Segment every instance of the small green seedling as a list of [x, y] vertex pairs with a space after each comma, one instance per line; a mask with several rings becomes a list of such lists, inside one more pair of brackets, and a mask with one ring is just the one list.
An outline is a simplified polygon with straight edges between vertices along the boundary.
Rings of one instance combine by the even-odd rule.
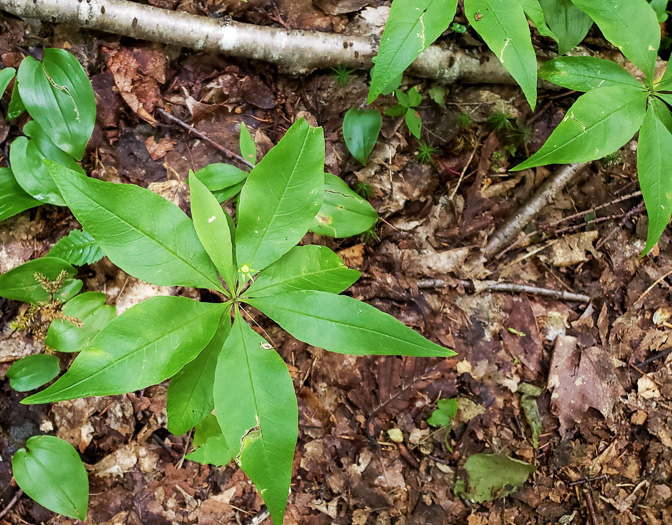
[[382, 125], [382, 117], [376, 109], [362, 110], [351, 108], [346, 113], [343, 120], [343, 135], [346, 146], [350, 152], [362, 165], [366, 165], [367, 160], [377, 141]]
[[417, 87], [413, 87], [407, 94], [399, 90], [394, 91], [398, 104], [386, 110], [385, 113], [388, 116], [398, 117], [403, 115], [407, 126], [412, 135], [420, 140], [422, 121], [420, 115], [415, 108], [422, 102], [422, 97], [418, 91]]
[[427, 422], [430, 426], [437, 427], [445, 430], [445, 444], [448, 451], [452, 452], [452, 449], [450, 445], [449, 436], [454, 424], [455, 418], [457, 414], [458, 406], [457, 399], [440, 399], [437, 403], [437, 408], [427, 420]]
[[[298, 433], [298, 410], [293, 381], [275, 346], [252, 329], [246, 319], [258, 324], [247, 305], [265, 314], [297, 339], [333, 352], [361, 355], [401, 355], [447, 357], [455, 353], [435, 344], [375, 307], [340, 294], [358, 279], [360, 273], [346, 267], [340, 257], [324, 246], [298, 245], [323, 208], [328, 193], [349, 197], [347, 185], [338, 177], [324, 175], [324, 140], [322, 130], [299, 120], [246, 177], [238, 201], [235, 221], [225, 212], [215, 195], [195, 174], [190, 174], [191, 219], [174, 204], [144, 188], [95, 180], [48, 160], [47, 169], [76, 218], [112, 263], [136, 278], [161, 286], [181, 286], [212, 290], [221, 300], [210, 303], [174, 296], [157, 296], [141, 302], [105, 323], [97, 334], [74, 338], [58, 329], [54, 336], [67, 352], [68, 341], [86, 341], [68, 371], [47, 388], [23, 400], [25, 404], [47, 403], [89, 396], [114, 395], [136, 391], [172, 378], [167, 395], [168, 429], [180, 435], [196, 426], [194, 459], [219, 465], [236, 462], [256, 485], [276, 524], [281, 524], [290, 487], [293, 456]], [[45, 259], [38, 259], [0, 276], [0, 295], [18, 300], [38, 300], [46, 294], [34, 279], [34, 267], [43, 267]], [[66, 262], [53, 258], [48, 261], [50, 276], [60, 267], [66, 271], [59, 293], [65, 303], [79, 288], [73, 281], [74, 271]], [[94, 297], [71, 309], [84, 321], [81, 330], [101, 326], [86, 314], [88, 305], [104, 317], [100, 297]]]
[[415, 155], [416, 159], [421, 163], [428, 164], [434, 162], [433, 156], [439, 152], [438, 148], [431, 146], [423, 141], [418, 141], [418, 149]]
[[336, 85], [342, 88], [346, 86], [349, 82], [355, 70], [353, 70], [341, 65], [332, 68], [333, 75]]

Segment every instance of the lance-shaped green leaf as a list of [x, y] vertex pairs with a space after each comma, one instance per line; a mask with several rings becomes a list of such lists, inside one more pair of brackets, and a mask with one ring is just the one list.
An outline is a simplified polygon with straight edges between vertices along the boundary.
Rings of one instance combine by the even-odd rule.
[[186, 364], [171, 380], [167, 393], [167, 429], [175, 435], [182, 435], [198, 424], [209, 414], [214, 410], [213, 389], [217, 360], [231, 329], [230, 307], [226, 307], [224, 311], [218, 328], [214, 336], [203, 351], [192, 361]]
[[224, 290], [218, 278], [215, 268], [197, 236], [193, 223], [180, 208], [155, 193], [130, 184], [115, 184], [85, 177], [54, 163], [47, 163], [50, 173], [64, 196], [70, 209], [83, 227], [97, 242], [107, 257], [124, 271], [142, 280], [159, 285], [176, 285]]
[[373, 58], [374, 66], [371, 72], [371, 84], [367, 102], [371, 103], [393, 82], [397, 79], [410, 64], [447, 29], [455, 14], [457, 6], [457, 0], [395, 0], [392, 4], [390, 14], [383, 33], [379, 50], [377, 56]]
[[196, 232], [203, 246], [219, 271], [231, 291], [235, 288], [237, 271], [235, 267], [235, 260], [233, 251], [232, 236], [227, 215], [215, 197], [207, 188], [191, 171], [189, 181], [190, 189], [192, 218]]
[[646, 0], [572, 0], [574, 4], [594, 20], [607, 40], [616, 46], [626, 57], [643, 71], [651, 84], [653, 78], [656, 59], [660, 43], [660, 29], [655, 13]]
[[538, 0], [518, 0], [522, 7], [526, 15], [534, 24], [540, 35], [548, 37], [558, 42], [558, 39], [551, 29], [547, 25], [544, 12]]
[[85, 71], [73, 55], [63, 49], [45, 49], [43, 61], [40, 62], [29, 56], [24, 59], [19, 68], [18, 74], [19, 90], [23, 103], [33, 119], [38, 122], [52, 140], [64, 151], [77, 160], [81, 160], [85, 149], [94, 127], [96, 110], [94, 93]]
[[84, 349], [97, 334], [116, 317], [116, 308], [112, 305], [107, 305], [105, 294], [98, 292], [88, 292], [79, 295], [67, 302], [63, 309], [63, 314], [77, 320], [82, 326], [76, 325], [69, 321], [61, 319], [54, 320], [49, 327], [45, 341], [46, 345], [60, 352], [78, 352]]
[[0, 168], [0, 222], [25, 210], [41, 205], [43, 203], [33, 198], [23, 190], [16, 180], [10, 168]]
[[557, 37], [559, 53], [564, 54], [571, 50], [585, 38], [593, 23], [592, 19], [568, 0], [539, 0], [543, 9], [546, 21], [549, 27]]
[[318, 245], [308, 245], [295, 247], [261, 273], [244, 294], [250, 297], [259, 297], [273, 295], [277, 295], [296, 290], [318, 290], [334, 293], [339, 293], [351, 286], [360, 276], [360, 272], [347, 268], [340, 257], [327, 247]]
[[614, 152], [628, 142], [641, 126], [646, 110], [647, 92], [634, 87], [620, 86], [611, 86], [590, 91], [581, 96], [569, 109], [562, 121], [553, 132], [544, 145], [530, 158], [512, 169], [518, 170], [550, 164], [558, 164], [589, 161], [601, 158]]
[[82, 281], [73, 278], [76, 273], [75, 268], [65, 261], [50, 256], [30, 261], [0, 275], [0, 296], [10, 299], [35, 304], [43, 303], [51, 300], [51, 294], [46, 289], [50, 284], [58, 281], [62, 272], [65, 277], [59, 289], [54, 294], [54, 299], [61, 301], [66, 301], [80, 290], [82, 286]]
[[298, 339], [311, 345], [335, 352], [359, 355], [402, 355], [432, 357], [445, 357], [454, 355], [453, 351], [444, 348], [426, 339], [391, 316], [367, 304], [347, 296], [337, 295], [321, 291], [295, 291], [273, 296], [253, 298], [246, 301], [276, 322], [284, 329]]
[[499, 60], [520, 86], [530, 106], [534, 109], [537, 95], [537, 63], [536, 54], [532, 45], [529, 26], [524, 12], [519, 2], [507, 0], [465, 0], [464, 4], [466, 16], [470, 24], [483, 39]]
[[20, 392], [26, 392], [40, 387], [52, 380], [60, 373], [59, 363], [59, 359], [53, 355], [39, 354], [35, 354], [23, 358], [12, 364], [7, 371], [6, 375], [9, 380], [11, 388]]
[[240, 195], [238, 211], [238, 221], [235, 240], [237, 263], [258, 272], [278, 259], [298, 243], [307, 232], [323, 201], [324, 138], [322, 128], [312, 128], [301, 118], [291, 127], [280, 141], [257, 165], [249, 175]]
[[210, 191], [214, 192], [235, 186], [247, 179], [248, 173], [232, 165], [221, 163], [213, 163], [197, 171], [195, 175]]
[[292, 461], [298, 433], [298, 409], [292, 380], [285, 364], [270, 344], [250, 328], [237, 312], [232, 330], [218, 359], [214, 391], [215, 407], [218, 421], [225, 439], [234, 454], [236, 461], [257, 487], [269, 510], [274, 523], [281, 525], [290, 485]]
[[575, 56], [577, 57], [560, 57], [548, 62], [541, 67], [538, 72], [540, 77], [560, 86], [573, 90], [585, 92], [602, 87], [615, 86], [627, 86], [644, 90], [645, 88], [629, 73], [620, 66], [612, 61], [593, 57]]
[[100, 260], [104, 255], [97, 242], [86, 232], [82, 230], [71, 230], [69, 234], [58, 241], [47, 254], [48, 256], [60, 258], [74, 265], [79, 266], [87, 264], [92, 264]]
[[345, 143], [350, 152], [361, 164], [366, 165], [367, 160], [378, 138], [382, 125], [382, 117], [376, 109], [360, 110], [356, 108], [350, 108], [344, 116], [342, 130]]
[[649, 222], [646, 246], [643, 253], [648, 253], [654, 246], [669, 223], [672, 216], [672, 159], [670, 155], [672, 148], [672, 135], [656, 113], [667, 108], [658, 108], [653, 102], [649, 107], [640, 131], [637, 152], [637, 164], [640, 186], [646, 207]]
[[31, 498], [44, 507], [54, 512], [82, 521], [86, 520], [89, 492], [89, 488], [87, 472], [76, 450], [68, 442], [53, 436], [32, 436], [26, 443], [26, 448], [19, 449], [12, 459], [13, 476], [21, 489]]
[[172, 376], [198, 355], [215, 333], [224, 305], [197, 302], [183, 297], [157, 296], [144, 301], [127, 310], [108, 324], [75, 359], [69, 370], [50, 387], [22, 401], [26, 404], [46, 403], [90, 396], [101, 396], [127, 393], [157, 384]]
[[322, 235], [339, 238], [354, 236], [370, 229], [378, 219], [378, 215], [370, 203], [356, 193], [341, 179], [334, 175], [325, 173], [324, 201], [311, 226], [311, 231]]
[[240, 135], [239, 140], [239, 144], [241, 155], [246, 161], [250, 163], [254, 166], [256, 163], [257, 156], [256, 151], [256, 145], [253, 138], [244, 122], [241, 122]]
[[15, 75], [16, 71], [13, 67], [6, 67], [0, 71], [0, 96], [1, 98], [7, 87]]
[[19, 93], [18, 86], [18, 80], [16, 80], [13, 88], [12, 93], [7, 112], [6, 118], [7, 122], [16, 118], [17, 118], [25, 112], [25, 107]]
[[29, 138], [19, 137], [10, 145], [10, 162], [17, 181], [24, 190], [36, 199], [44, 202], [64, 207], [65, 202], [60, 193], [47, 168], [44, 164], [44, 160], [48, 159], [84, 175], [84, 171], [71, 157], [56, 146], [36, 121], [30, 121], [24, 127], [24, 132]]
[[229, 463], [233, 458], [233, 454], [224, 437], [215, 416], [211, 414], [206, 417], [196, 425], [193, 442], [196, 450], [185, 456], [186, 459], [198, 462], [202, 464], [209, 464], [217, 466], [223, 466]]

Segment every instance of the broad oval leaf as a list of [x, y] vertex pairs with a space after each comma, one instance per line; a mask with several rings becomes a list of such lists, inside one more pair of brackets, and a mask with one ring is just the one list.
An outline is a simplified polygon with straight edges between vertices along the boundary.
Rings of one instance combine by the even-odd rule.
[[235, 241], [237, 262], [239, 266], [246, 266], [254, 271], [259, 271], [278, 259], [298, 243], [307, 232], [323, 201], [324, 138], [322, 128], [311, 128], [303, 118], [292, 125], [280, 142], [259, 162], [249, 175], [239, 197], [238, 218]]
[[256, 164], [257, 155], [256, 150], [256, 145], [253, 138], [244, 122], [241, 122], [240, 130], [239, 145], [242, 158], [253, 166]]
[[296, 246], [281, 258], [259, 274], [255, 281], [245, 292], [245, 296], [254, 297], [277, 295], [296, 290], [318, 290], [334, 293], [339, 293], [348, 288], [360, 277], [360, 272], [347, 268], [340, 257], [327, 247], [318, 245]]
[[198, 238], [193, 223], [180, 208], [155, 193], [130, 184], [116, 184], [85, 177], [54, 163], [47, 163], [50, 173], [64, 196], [69, 207], [82, 226], [97, 242], [107, 257], [124, 271], [144, 281], [159, 285], [207, 288], [224, 291], [215, 268]]
[[0, 168], [0, 222], [25, 210], [41, 205], [43, 203], [33, 198], [23, 190], [16, 180], [10, 168]]
[[66, 301], [80, 290], [82, 286], [82, 281], [73, 278], [76, 273], [75, 268], [65, 261], [51, 257], [43, 257], [23, 264], [5, 273], [0, 276], [0, 296], [10, 299], [35, 304], [45, 303], [51, 299], [51, 295], [45, 288], [47, 282], [56, 282], [62, 273], [65, 277], [59, 290], [55, 293], [53, 298], [60, 301]]
[[371, 228], [378, 219], [378, 214], [368, 201], [364, 199], [355, 192], [341, 179], [334, 175], [325, 173], [324, 201], [310, 228], [313, 232], [323, 235], [338, 238], [348, 237], [360, 234]]
[[571, 50], [583, 40], [594, 23], [591, 18], [578, 8], [569, 0], [539, 0], [545, 16], [545, 19], [549, 27], [557, 37], [559, 54], [564, 54]]
[[185, 456], [186, 459], [198, 462], [202, 464], [210, 464], [216, 466], [223, 466], [229, 463], [234, 456], [224, 437], [215, 416], [210, 414], [196, 425], [193, 442], [196, 450]]
[[572, 0], [575, 5], [593, 19], [600, 29], [607, 40], [616, 46], [627, 58], [641, 69], [649, 80], [649, 86], [653, 80], [656, 59], [660, 43], [660, 29], [655, 13], [646, 0]]
[[499, 60], [520, 86], [531, 108], [535, 108], [537, 93], [537, 61], [536, 54], [532, 45], [529, 26], [523, 8], [517, 1], [505, 0], [465, 0], [464, 4], [466, 16], [470, 24], [483, 39]]
[[383, 33], [377, 56], [373, 58], [374, 66], [371, 72], [371, 84], [367, 100], [368, 104], [372, 102], [393, 82], [397, 79], [410, 64], [446, 30], [455, 15], [458, 0], [396, 0], [392, 2], [390, 14]]
[[586, 92], [570, 107], [562, 121], [553, 132], [544, 145], [526, 161], [513, 168], [514, 171], [543, 165], [585, 162], [601, 158], [612, 153], [627, 143], [638, 130], [644, 118], [648, 93], [638, 88], [626, 86], [610, 86]]
[[367, 160], [377, 141], [382, 125], [382, 117], [376, 109], [360, 110], [356, 108], [350, 108], [346, 113], [343, 120], [343, 128], [342, 130], [345, 143], [350, 152], [361, 164], [366, 165]]
[[7, 371], [6, 375], [9, 380], [11, 388], [17, 391], [22, 392], [33, 390], [42, 386], [56, 377], [60, 371], [58, 358], [52, 355], [40, 354], [36, 354], [22, 358], [11, 365]]
[[43, 61], [40, 62], [29, 56], [24, 59], [19, 68], [17, 77], [22, 101], [32, 118], [40, 124], [54, 143], [77, 160], [81, 160], [86, 146], [94, 128], [96, 111], [94, 93], [86, 73], [73, 55], [63, 49], [45, 49]]
[[12, 459], [13, 476], [21, 489], [31, 498], [44, 507], [54, 512], [82, 521], [86, 520], [89, 492], [89, 486], [87, 472], [76, 450], [68, 442], [53, 436], [42, 435], [29, 438], [25, 448], [19, 449]]
[[637, 81], [634, 77], [620, 66], [612, 61], [593, 57], [575, 56], [577, 57], [560, 57], [550, 61], [543, 65], [538, 72], [540, 77], [557, 85], [573, 90], [585, 92], [602, 87], [615, 86], [628, 86], [644, 90], [644, 86]]
[[105, 294], [98, 292], [86, 292], [75, 297], [66, 303], [63, 309], [63, 314], [77, 320], [83, 326], [78, 326], [66, 320], [60, 319], [53, 320], [49, 327], [45, 341], [46, 345], [60, 352], [78, 352], [84, 349], [95, 336], [116, 317], [116, 308], [112, 305], [107, 305]]
[[237, 271], [235, 265], [232, 240], [232, 233], [229, 227], [230, 220], [215, 197], [199, 179], [190, 171], [189, 183], [190, 187], [192, 218], [196, 232], [203, 246], [231, 291], [235, 290]]
[[358, 355], [402, 355], [432, 357], [446, 357], [456, 354], [452, 351], [444, 348], [428, 340], [393, 317], [367, 304], [349, 297], [320, 291], [303, 291], [287, 292], [280, 295], [245, 300], [276, 322], [284, 329], [298, 339], [311, 345], [335, 352]]
[[667, 108], [658, 106], [653, 102], [649, 107], [640, 130], [637, 152], [637, 164], [640, 186], [646, 207], [649, 221], [647, 241], [643, 254], [648, 253], [654, 246], [669, 223], [672, 216], [672, 160], [670, 156], [672, 149], [672, 135], [657, 113], [663, 110], [669, 112]]
[[15, 75], [16, 71], [13, 67], [6, 67], [0, 71], [0, 96], [1, 98], [7, 87]]
[[183, 297], [157, 296], [133, 306], [107, 325], [76, 358], [68, 371], [47, 389], [23, 400], [24, 404], [46, 403], [83, 397], [112, 395], [132, 392], [161, 382], [175, 374], [186, 364], [195, 358], [213, 336], [225, 305], [198, 302]]
[[270, 344], [250, 328], [240, 315], [236, 312], [233, 328], [218, 358], [215, 380], [214, 397], [217, 419], [225, 439], [229, 445], [236, 461], [257, 487], [269, 510], [274, 523], [281, 524], [290, 487], [292, 463], [298, 432], [298, 410], [293, 383], [286, 365]]
[[86, 232], [82, 230], [71, 230], [68, 235], [60, 239], [47, 254], [48, 256], [60, 258], [76, 266], [88, 264], [92, 264], [100, 260], [104, 255], [97, 242]]
[[175, 435], [182, 435], [201, 422], [214, 409], [213, 390], [217, 360], [231, 329], [230, 308], [226, 308], [223, 314], [217, 330], [213, 338], [194, 360], [186, 364], [171, 380], [167, 393], [167, 401], [166, 405], [168, 422], [167, 427], [169, 431]]
[[248, 173], [232, 165], [221, 163], [213, 163], [197, 171], [195, 175], [210, 191], [215, 192], [234, 186], [244, 181], [247, 177]]

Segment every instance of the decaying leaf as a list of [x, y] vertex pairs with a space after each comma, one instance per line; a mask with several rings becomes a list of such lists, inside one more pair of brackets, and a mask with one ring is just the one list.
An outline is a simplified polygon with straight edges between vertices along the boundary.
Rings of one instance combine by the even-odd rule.
[[463, 467], [468, 475], [468, 490], [464, 480], [460, 479], [456, 482], [454, 491], [456, 495], [460, 495], [475, 503], [485, 502], [498, 498], [505, 497], [518, 489], [536, 469], [533, 465], [510, 458], [502, 454], [474, 454], [468, 458]]

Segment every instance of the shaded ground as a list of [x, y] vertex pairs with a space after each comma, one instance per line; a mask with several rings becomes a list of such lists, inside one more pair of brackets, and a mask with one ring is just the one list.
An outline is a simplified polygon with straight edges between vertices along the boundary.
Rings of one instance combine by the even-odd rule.
[[[458, 351], [458, 356], [447, 360], [355, 357], [331, 354], [295, 341], [253, 311], [289, 366], [299, 399], [299, 436], [286, 524], [390, 524], [672, 523], [672, 357], [655, 353], [669, 347], [671, 239], [667, 231], [652, 254], [640, 259], [646, 227], [634, 171], [635, 143], [592, 167], [548, 208], [517, 244], [490, 262], [477, 255], [490, 233], [517, 209], [550, 172], [545, 169], [508, 174], [507, 168], [541, 145], [574, 97], [566, 93], [541, 94], [538, 112], [532, 114], [516, 88], [451, 86], [443, 108], [429, 98], [430, 83], [420, 82], [425, 140], [437, 148], [433, 163], [421, 164], [414, 158], [418, 145], [399, 119], [385, 118], [382, 135], [366, 169], [348, 155], [339, 132], [344, 111], [363, 102], [367, 89], [365, 73], [355, 73], [344, 88], [326, 71], [299, 80], [281, 76], [270, 66], [48, 25], [29, 26], [15, 19], [0, 19], [0, 56], [6, 66], [17, 66], [24, 54], [45, 45], [68, 48], [86, 65], [97, 97], [99, 119], [83, 165], [93, 177], [147, 186], [188, 209], [187, 170], [228, 159], [217, 149], [163, 119], [154, 109], [164, 108], [214, 141], [236, 152], [241, 120], [255, 131], [260, 155], [266, 152], [300, 115], [325, 128], [328, 170], [352, 184], [367, 182], [375, 189], [372, 202], [382, 217], [376, 238], [334, 240], [310, 234], [304, 241], [329, 245], [364, 276], [349, 292], [400, 319], [433, 340]], [[28, 436], [41, 432], [54, 433], [78, 447], [91, 472], [90, 524], [249, 523], [263, 503], [242, 472], [232, 466], [212, 468], [184, 460], [191, 436], [174, 437], [165, 430], [165, 384], [129, 395], [24, 407], [5, 381], [0, 399], [0, 509], [13, 497], [9, 458]], [[152, 4], [220, 17], [224, 13], [258, 24], [337, 31], [361, 22], [361, 1], [350, 14], [329, 15], [340, 2], [296, 2], [184, 3], [168, 0], [149, 0]], [[536, 465], [538, 470], [512, 497], [471, 505], [452, 493], [466, 457], [479, 452], [499, 452]], [[42, 206], [0, 224], [0, 268], [2, 272], [45, 253], [77, 223], [66, 209]], [[87, 289], [105, 292], [120, 311], [156, 293], [198, 295], [197, 291], [140, 284], [104, 260], [81, 271]], [[472, 293], [468, 280], [497, 280], [590, 294], [588, 305], [519, 294]], [[0, 378], [16, 358], [39, 351], [43, 344], [23, 333], [0, 339]], [[521, 406], [521, 382], [546, 388], [537, 400], [543, 426], [537, 450]], [[3, 521], [7, 523], [70, 523], [22, 497]], [[433, 429], [426, 422], [438, 398], [458, 398], [460, 409], [452, 432]], [[0, 299], [0, 330], [5, 330], [22, 305]], [[499, 110], [518, 122], [497, 132], [485, 121]], [[18, 127], [0, 122], [2, 162]], [[467, 34], [458, 42], [477, 51], [477, 41]], [[380, 110], [394, 104], [390, 96], [375, 103]], [[606, 44], [592, 37], [596, 49]]]

